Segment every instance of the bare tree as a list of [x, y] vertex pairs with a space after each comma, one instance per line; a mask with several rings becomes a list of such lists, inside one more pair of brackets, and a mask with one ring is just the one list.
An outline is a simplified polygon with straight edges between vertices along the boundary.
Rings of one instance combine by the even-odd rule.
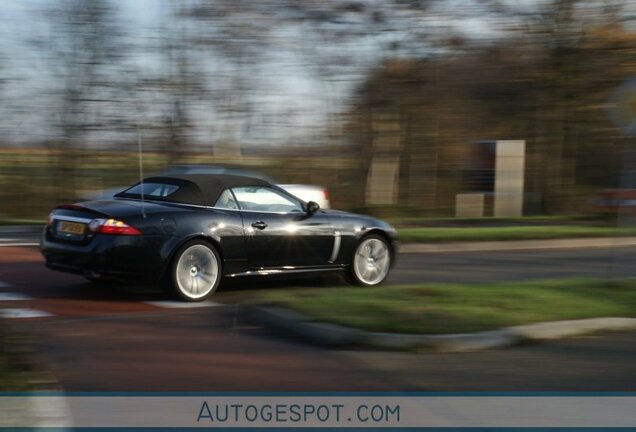
[[117, 108], [121, 80], [116, 65], [123, 47], [118, 37], [120, 33], [114, 9], [109, 0], [63, 0], [46, 12], [51, 32], [38, 41], [56, 85], [51, 95], [56, 102], [53, 112], [55, 126], [58, 132], [54, 141], [57, 152], [53, 164], [52, 175], [58, 191], [64, 190], [77, 191], [77, 172], [81, 167], [81, 150], [86, 149], [86, 142], [97, 135], [104, 135], [122, 114]]

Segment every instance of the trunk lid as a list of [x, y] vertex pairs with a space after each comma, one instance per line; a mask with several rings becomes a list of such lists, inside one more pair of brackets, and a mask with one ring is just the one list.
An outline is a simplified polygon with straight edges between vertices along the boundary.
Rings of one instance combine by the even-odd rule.
[[151, 214], [166, 208], [164, 205], [146, 202], [142, 204], [140, 201], [125, 199], [111, 199], [107, 200], [89, 201], [75, 204], [58, 206], [52, 211], [47, 231], [53, 239], [72, 243], [87, 244], [95, 235], [89, 228], [90, 221], [97, 218], [121, 220], [125, 222], [129, 219], [141, 215], [143, 210], [146, 214]]
[[130, 217], [138, 216], [142, 214], [142, 210], [147, 214], [152, 214], [161, 211], [166, 211], [166, 205], [159, 203], [146, 201], [142, 203], [140, 200], [121, 198], [116, 199], [110, 199], [82, 202], [75, 205], [89, 212], [118, 219], [124, 219]]

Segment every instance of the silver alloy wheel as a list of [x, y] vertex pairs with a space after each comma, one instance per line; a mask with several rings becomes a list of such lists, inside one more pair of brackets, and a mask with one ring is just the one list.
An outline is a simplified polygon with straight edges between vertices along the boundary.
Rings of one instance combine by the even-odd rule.
[[378, 284], [384, 280], [389, 272], [390, 264], [390, 255], [388, 247], [386, 243], [378, 238], [369, 238], [361, 242], [358, 247], [354, 259], [354, 271], [357, 279], [366, 285], [374, 285]]
[[214, 289], [219, 273], [219, 264], [216, 255], [209, 247], [199, 244], [195, 244], [185, 249], [179, 258], [176, 267], [176, 281], [178, 288], [185, 297], [194, 300], [207, 296]]

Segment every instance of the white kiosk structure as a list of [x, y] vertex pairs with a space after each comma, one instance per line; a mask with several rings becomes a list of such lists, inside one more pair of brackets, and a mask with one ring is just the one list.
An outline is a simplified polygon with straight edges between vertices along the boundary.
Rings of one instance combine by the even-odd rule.
[[492, 194], [494, 199], [492, 216], [506, 218], [523, 216], [524, 188], [525, 162], [525, 140], [500, 140], [492, 142], [494, 146], [494, 184], [491, 191], [485, 191], [481, 193], [461, 193], [456, 196], [456, 217], [484, 217], [486, 196]]

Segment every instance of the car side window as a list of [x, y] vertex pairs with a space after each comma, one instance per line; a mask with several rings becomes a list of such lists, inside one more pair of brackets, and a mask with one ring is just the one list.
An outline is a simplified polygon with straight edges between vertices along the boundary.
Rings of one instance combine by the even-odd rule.
[[139, 183], [124, 191], [124, 193], [129, 194], [133, 194], [140, 195], [142, 194], [149, 197], [168, 197], [179, 189], [179, 186], [171, 184], [157, 183]]
[[243, 210], [286, 213], [299, 212], [303, 212], [302, 204], [297, 200], [271, 188], [257, 186], [255, 187], [241, 187], [232, 189], [241, 209]]
[[220, 196], [214, 206], [215, 207], [225, 209], [234, 209], [232, 210], [238, 209], [237, 203], [230, 189], [226, 189]]

